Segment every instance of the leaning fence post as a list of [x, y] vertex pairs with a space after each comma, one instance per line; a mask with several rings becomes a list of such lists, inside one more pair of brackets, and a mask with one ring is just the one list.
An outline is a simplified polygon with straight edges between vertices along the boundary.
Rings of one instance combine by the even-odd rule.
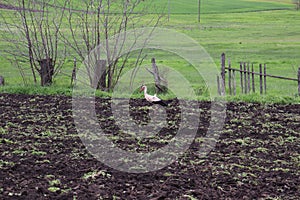
[[263, 83], [262, 72], [262, 64], [259, 65], [259, 69], [260, 75], [259, 74], [260, 78], [260, 94], [263, 94], [263, 85], [262, 81]]
[[218, 75], [217, 77], [217, 84], [218, 90], [218, 94], [221, 95], [220, 83], [220, 79]]
[[298, 69], [298, 93], [300, 97], [300, 66]]

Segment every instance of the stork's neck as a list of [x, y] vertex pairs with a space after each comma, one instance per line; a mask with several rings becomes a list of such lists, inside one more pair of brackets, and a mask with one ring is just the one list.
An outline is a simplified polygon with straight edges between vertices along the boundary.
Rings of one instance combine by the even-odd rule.
[[147, 93], [147, 88], [148, 87], [144, 86], [144, 92], [145, 96]]

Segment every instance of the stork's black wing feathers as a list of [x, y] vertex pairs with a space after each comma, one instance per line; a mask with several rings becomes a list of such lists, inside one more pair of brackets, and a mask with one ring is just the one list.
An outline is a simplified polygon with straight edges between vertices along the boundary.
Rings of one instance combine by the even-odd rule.
[[164, 101], [165, 100], [161, 100], [159, 101], [153, 101], [152, 103], [161, 105], [162, 106], [168, 106], [168, 102]]

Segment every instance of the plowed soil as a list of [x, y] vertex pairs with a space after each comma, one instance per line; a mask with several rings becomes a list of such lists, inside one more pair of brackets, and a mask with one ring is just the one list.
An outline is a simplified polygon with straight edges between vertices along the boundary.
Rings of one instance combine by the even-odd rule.
[[[41, 96], [0, 94], [0, 199], [152, 199], [298, 199], [300, 195], [300, 105], [277, 105], [273, 104], [265, 105], [253, 103], [228, 103], [227, 107], [225, 124], [215, 147], [204, 157], [200, 157], [195, 153], [201, 144], [201, 138], [209, 126], [210, 112], [210, 102], [197, 102], [201, 111], [199, 128], [194, 142], [182, 157], [170, 165], [158, 171], [138, 174], [132, 174], [115, 170], [107, 166], [96, 159], [88, 152], [77, 133], [72, 115], [72, 97], [56, 96]], [[165, 145], [168, 140], [173, 137], [180, 124], [178, 102], [174, 101], [171, 107], [166, 110], [168, 125], [156, 137], [139, 141], [133, 136], [123, 137], [115, 124], [109, 107], [110, 99], [96, 98], [97, 115], [102, 128], [112, 141], [128, 151], [150, 151]], [[140, 123], [148, 123], [151, 106], [143, 100], [131, 99], [130, 104], [131, 113], [129, 117]]]

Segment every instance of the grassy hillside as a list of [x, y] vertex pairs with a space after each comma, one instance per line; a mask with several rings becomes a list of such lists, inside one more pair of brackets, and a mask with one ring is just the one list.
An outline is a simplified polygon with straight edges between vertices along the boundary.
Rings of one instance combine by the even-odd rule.
[[[204, 47], [219, 66], [221, 53], [225, 52], [228, 58], [230, 58], [234, 67], [238, 67], [240, 62], [254, 62], [257, 69], [259, 63], [266, 63], [268, 73], [278, 75], [294, 78], [297, 76], [296, 70], [300, 64], [299, 51], [300, 53], [300, 17], [299, 13], [293, 9], [292, 1], [284, 0], [267, 0], [263, 1], [251, 0], [240, 0], [224, 1], [220, 0], [212, 1], [201, 1], [201, 23], [197, 23], [198, 0], [185, 1], [181, 0], [171, 0], [168, 8], [168, 1], [152, 0], [150, 8], [157, 8], [152, 12], [163, 12], [167, 13], [170, 7], [170, 19], [164, 18], [161, 27], [166, 27], [183, 33], [191, 37]], [[159, 64], [163, 64], [174, 68], [183, 73], [188, 74], [188, 78], [192, 83], [196, 90], [200, 90], [204, 87], [199, 83], [199, 77], [195, 75], [191, 66], [183, 60], [171, 54], [167, 54], [164, 52], [150, 52], [145, 62], [150, 63], [150, 57], [156, 57]], [[32, 89], [19, 88], [22, 80], [17, 69], [4, 59], [0, 53], [1, 67], [0, 74], [4, 76], [8, 85], [0, 90], [5, 91], [13, 90], [20, 91], [32, 91]], [[286, 96], [293, 97], [297, 94], [297, 83], [290, 81], [282, 81], [270, 78], [268, 80], [268, 94], [271, 96], [277, 96], [282, 97]], [[72, 61], [65, 64], [61, 74], [57, 77], [53, 89], [60, 88], [59, 93], [63, 92], [63, 88], [69, 86], [69, 78], [62, 73], [71, 74]], [[5, 49], [5, 43], [1, 40], [0, 49]], [[82, 4], [77, 2], [76, 9], [81, 9]], [[43, 89], [46, 94], [52, 89]], [[70, 61], [75, 56], [70, 54]], [[151, 17], [150, 14], [145, 17]]]
[[[265, 0], [260, 1], [256, 0], [233, 0], [229, 1], [217, 0], [212, 1], [202, 0], [201, 3], [201, 13], [205, 14], [214, 13], [222, 13], [245, 12], [249, 12], [267, 10], [274, 10], [289, 9], [293, 8], [292, 1], [286, 0], [277, 1]], [[199, 0], [191, 0], [187, 1], [183, 0], [161, 0], [163, 1], [157, 0], [148, 1], [153, 5], [156, 5], [156, 8], [165, 8], [165, 12], [169, 11], [173, 14], [198, 14], [198, 6]]]

